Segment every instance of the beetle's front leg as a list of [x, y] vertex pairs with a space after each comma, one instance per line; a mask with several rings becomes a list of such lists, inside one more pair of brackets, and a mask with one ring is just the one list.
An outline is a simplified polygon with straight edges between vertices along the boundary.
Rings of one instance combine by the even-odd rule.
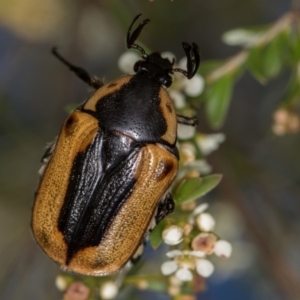
[[188, 117], [180, 115], [177, 114], [177, 122], [181, 124], [192, 126], [197, 126], [198, 124], [198, 119], [195, 117]]
[[155, 217], [156, 224], [157, 224], [169, 214], [173, 212], [175, 207], [175, 204], [171, 194], [169, 193], [168, 193], [163, 200], [159, 203], [156, 216]]
[[95, 89], [98, 89], [104, 85], [105, 84], [96, 77], [91, 77], [83, 68], [75, 66], [68, 61], [59, 54], [56, 48], [53, 48], [52, 51], [53, 55], [54, 55], [64, 64], [68, 66], [70, 70], [74, 72], [79, 78]]

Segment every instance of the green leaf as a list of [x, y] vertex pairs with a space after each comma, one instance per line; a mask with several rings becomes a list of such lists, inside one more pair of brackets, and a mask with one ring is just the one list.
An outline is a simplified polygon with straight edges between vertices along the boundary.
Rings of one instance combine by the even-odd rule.
[[287, 56], [286, 55], [286, 45], [287, 43], [286, 34], [283, 32], [273, 39], [265, 49], [263, 65], [265, 74], [268, 78], [272, 78], [278, 75], [280, 72]]
[[263, 46], [259, 46], [251, 49], [248, 56], [247, 65], [254, 78], [256, 78], [259, 82], [263, 84], [266, 83], [267, 79], [262, 66], [263, 54]]
[[225, 62], [222, 60], [206, 60], [202, 62], [201, 63], [199, 70], [199, 74], [204, 77], [222, 65]]
[[163, 220], [154, 228], [150, 234], [150, 244], [151, 246], [154, 250], [158, 248], [162, 242], [162, 233], [166, 225], [164, 220]]
[[262, 83], [265, 83], [268, 79], [273, 78], [279, 74], [284, 64], [287, 60], [288, 56], [287, 54], [288, 34], [286, 31], [283, 31], [271, 41], [266, 45], [262, 46], [262, 45], [257, 46], [251, 49], [248, 58], [247, 63], [250, 70], [255, 78]]
[[287, 89], [283, 97], [283, 99], [282, 101], [284, 106], [288, 106], [292, 105], [297, 102], [300, 98], [300, 79], [296, 70], [296, 72], [293, 73], [288, 84]]
[[294, 32], [292, 32], [289, 41], [289, 58], [291, 59], [291, 63], [294, 64], [299, 62], [300, 60], [300, 32], [298, 31]]
[[186, 178], [181, 181], [175, 191], [174, 199], [177, 204], [182, 204], [182, 203], [194, 200], [203, 196], [206, 194], [218, 185], [221, 180], [222, 176], [223, 175], [217, 174], [213, 174], [215, 175], [210, 175], [202, 178], [198, 177], [194, 178]]
[[233, 75], [226, 75], [211, 84], [208, 88], [207, 95], [206, 105], [205, 107], [207, 116], [211, 126], [215, 128], [219, 128], [223, 124], [229, 105], [232, 93], [233, 85]]

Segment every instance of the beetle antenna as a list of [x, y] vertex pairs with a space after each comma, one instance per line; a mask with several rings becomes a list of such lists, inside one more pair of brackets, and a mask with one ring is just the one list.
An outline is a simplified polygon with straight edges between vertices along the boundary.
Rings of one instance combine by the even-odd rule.
[[199, 47], [194, 43], [191, 45], [183, 41], [182, 45], [187, 57], [187, 70], [185, 70], [178, 68], [173, 69], [173, 72], [179, 72], [186, 76], [190, 80], [196, 73], [199, 67], [200, 63], [200, 54]]
[[146, 19], [140, 23], [136, 29], [134, 30], [132, 34], [131, 35], [131, 30], [134, 24], [141, 15], [142, 14], [138, 14], [133, 20], [128, 30], [127, 34], [127, 38], [126, 40], [128, 49], [135, 49], [141, 52], [143, 56], [146, 56], [146, 52], [145, 51], [142, 47], [134, 43], [139, 36], [144, 26], [150, 22], [150, 20], [148, 19]]

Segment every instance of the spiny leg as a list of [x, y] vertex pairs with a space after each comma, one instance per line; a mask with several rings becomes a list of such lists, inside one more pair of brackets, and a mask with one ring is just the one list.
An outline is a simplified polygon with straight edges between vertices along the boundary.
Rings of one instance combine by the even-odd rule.
[[198, 119], [195, 117], [190, 117], [179, 115], [177, 113], [177, 122], [181, 124], [192, 126], [197, 126], [198, 124]]
[[52, 51], [53, 54], [64, 64], [68, 66], [70, 70], [74, 72], [78, 77], [92, 87], [96, 89], [98, 89], [104, 85], [104, 83], [97, 78], [95, 77], [91, 77], [83, 68], [75, 66], [69, 62], [58, 53], [56, 48], [53, 48]]
[[162, 220], [169, 214], [172, 213], [175, 207], [175, 204], [171, 194], [169, 193], [168, 193], [163, 200], [159, 203], [157, 213], [155, 217], [156, 224], [157, 224]]

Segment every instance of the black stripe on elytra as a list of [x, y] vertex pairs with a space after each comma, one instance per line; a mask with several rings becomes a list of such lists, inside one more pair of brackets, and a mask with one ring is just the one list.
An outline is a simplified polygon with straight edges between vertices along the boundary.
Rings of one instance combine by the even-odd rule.
[[58, 224], [58, 228], [63, 234], [68, 247], [67, 253], [66, 264], [68, 264], [72, 258], [78, 251], [90, 246], [98, 246], [104, 237], [111, 223], [124, 203], [129, 197], [136, 182], [135, 175], [138, 164], [137, 157], [141, 147], [122, 135], [104, 132], [99, 130], [91, 144], [87, 147], [85, 151], [77, 154], [72, 169], [65, 199], [60, 215]]

